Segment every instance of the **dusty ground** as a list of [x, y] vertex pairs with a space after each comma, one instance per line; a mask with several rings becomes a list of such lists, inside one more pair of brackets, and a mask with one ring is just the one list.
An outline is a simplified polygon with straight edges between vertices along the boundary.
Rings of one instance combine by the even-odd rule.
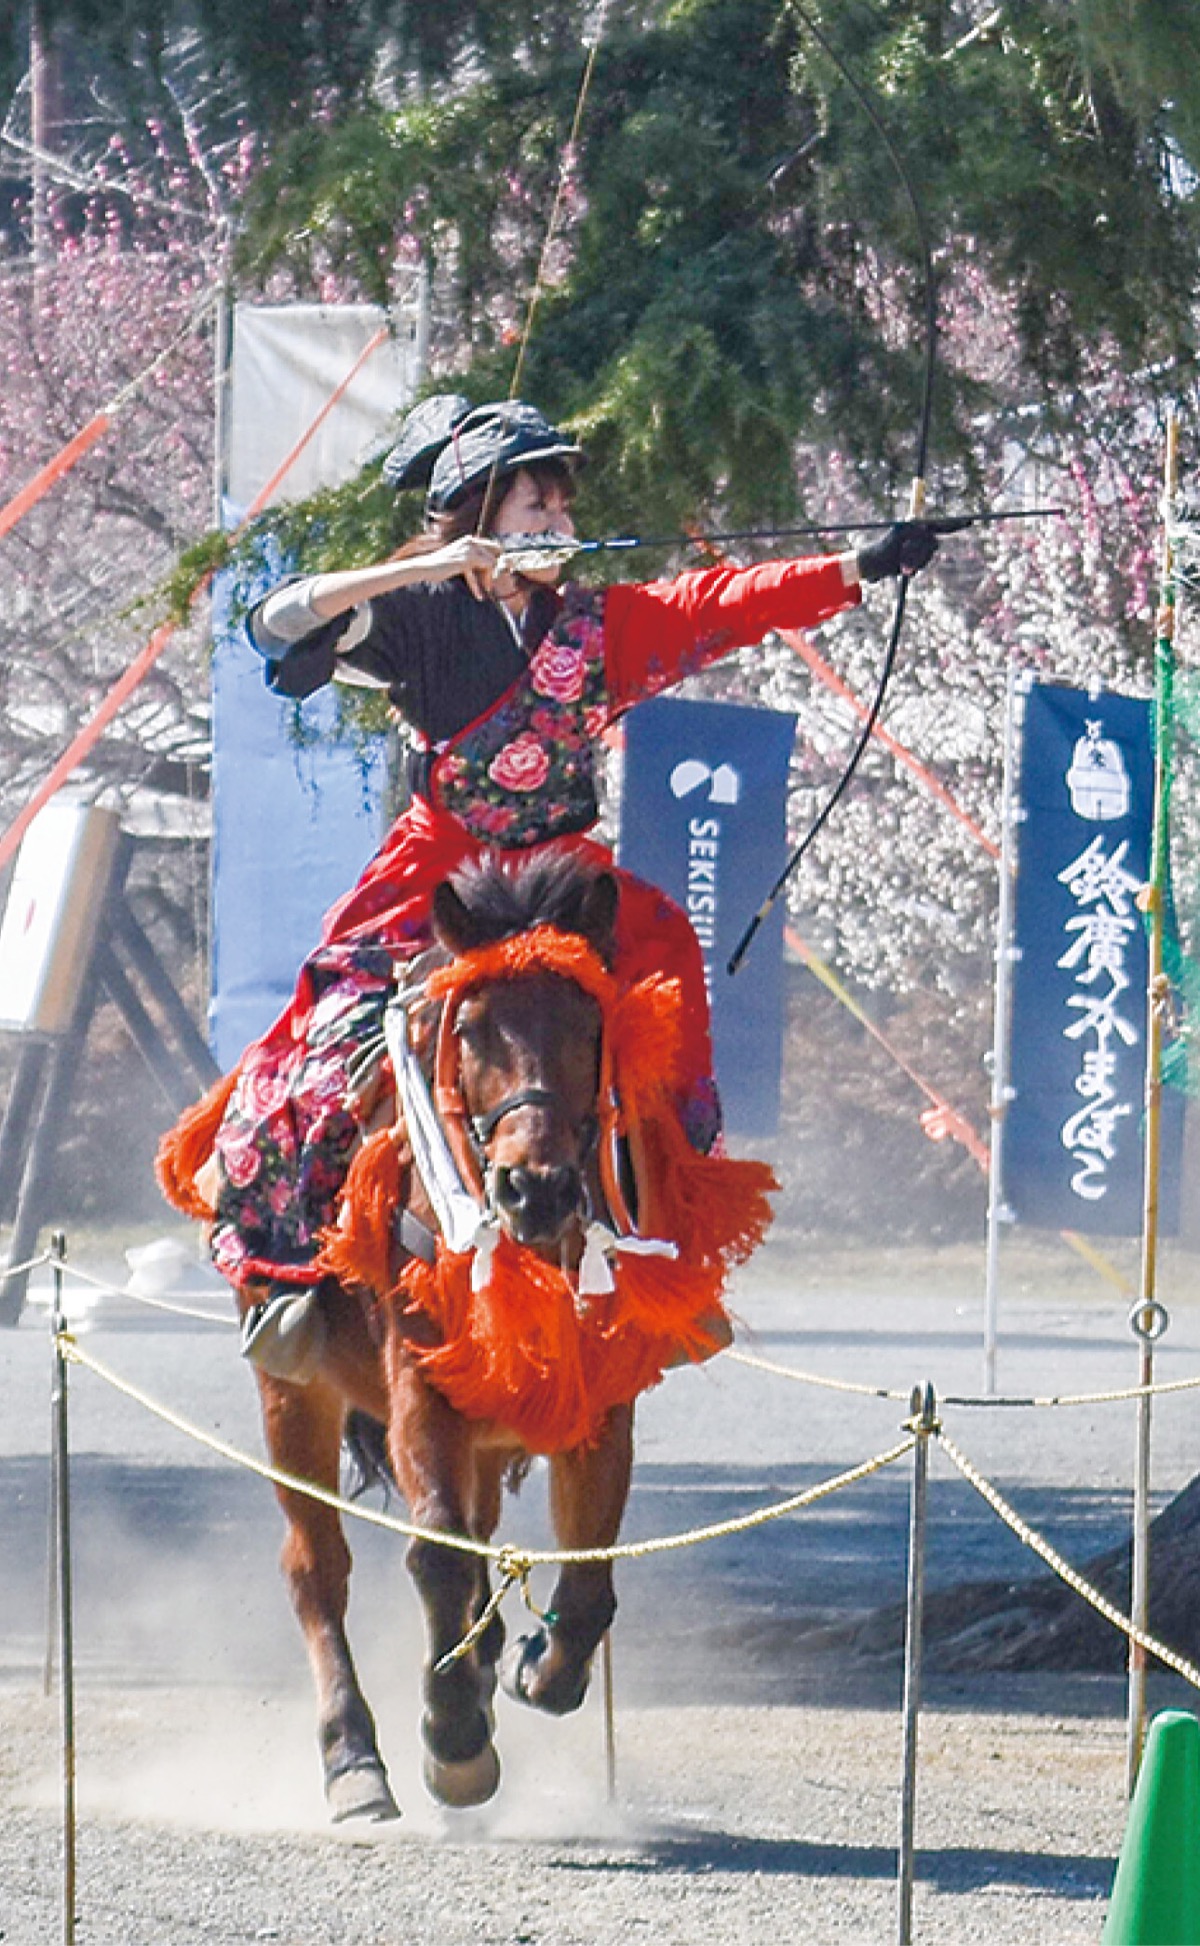
[[[776, 1940], [873, 1943], [895, 1939], [901, 1737], [897, 1670], [853, 1668], [804, 1644], [805, 1628], [896, 1598], [903, 1588], [907, 1476], [895, 1468], [801, 1516], [735, 1539], [626, 1566], [615, 1646], [617, 1793], [609, 1802], [600, 1701], [564, 1724], [501, 1705], [502, 1794], [487, 1812], [451, 1817], [423, 1797], [416, 1756], [418, 1625], [394, 1540], [358, 1530], [354, 1637], [405, 1817], [397, 1827], [332, 1832], [323, 1821], [306, 1673], [273, 1563], [280, 1532], [268, 1488], [197, 1448], [86, 1373], [74, 1374], [71, 1394], [78, 1640], [78, 1938], [83, 1946], [235, 1946], [266, 1939], [306, 1946], [625, 1946], [774, 1946]], [[1125, 1821], [1123, 1683], [1109, 1678], [952, 1680], [929, 1671], [921, 1731], [914, 1939], [920, 1942], [1096, 1942]], [[58, 1700], [44, 1698], [47, 1384], [44, 1318], [35, 1308], [17, 1332], [0, 1335], [0, 1808], [0, 1936], [7, 1946], [40, 1946], [62, 1936]], [[629, 1535], [670, 1533], [777, 1499], [891, 1444], [902, 1409], [891, 1401], [813, 1390], [727, 1364], [674, 1379], [645, 1402]], [[979, 1387], [978, 1303], [969, 1263], [879, 1265], [866, 1281], [833, 1263], [790, 1275], [777, 1257], [739, 1296], [752, 1350], [791, 1366], [902, 1390], [929, 1377], [945, 1392]], [[1036, 1415], [946, 1414], [956, 1439], [1071, 1559], [1117, 1538], [1126, 1519], [1132, 1416], [1125, 1406]], [[115, 1369], [233, 1442], [256, 1447], [253, 1392], [221, 1331], [137, 1312], [124, 1301], [98, 1307], [82, 1342]], [[1014, 1292], [1003, 1320], [1001, 1386], [1020, 1393], [1131, 1383], [1136, 1362], [1119, 1298], [1037, 1272]], [[930, 1581], [1034, 1570], [1017, 1544], [943, 1462], [931, 1490]], [[1156, 1488], [1164, 1495], [1195, 1471], [1195, 1406], [1184, 1393], [1156, 1416]], [[1200, 1370], [1200, 1313], [1180, 1298], [1161, 1356], [1163, 1377]], [[544, 1538], [536, 1478], [505, 1524], [511, 1539]], [[1195, 1706], [1183, 1685], [1163, 1683], [1151, 1705]]]

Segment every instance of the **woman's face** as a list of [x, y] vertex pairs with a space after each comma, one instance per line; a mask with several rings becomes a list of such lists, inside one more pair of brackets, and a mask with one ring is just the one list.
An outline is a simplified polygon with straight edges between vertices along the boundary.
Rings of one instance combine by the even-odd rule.
[[523, 469], [517, 472], [509, 489], [495, 514], [491, 531], [497, 537], [512, 534], [562, 533], [572, 537], [576, 533], [568, 495], [557, 482], [541, 479]]

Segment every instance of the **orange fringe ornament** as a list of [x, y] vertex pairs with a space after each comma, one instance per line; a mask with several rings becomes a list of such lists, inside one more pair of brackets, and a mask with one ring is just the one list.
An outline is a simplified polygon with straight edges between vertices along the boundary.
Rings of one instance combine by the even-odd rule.
[[683, 1261], [729, 1268], [747, 1261], [763, 1240], [774, 1216], [768, 1197], [780, 1187], [773, 1170], [766, 1163], [696, 1152], [682, 1127], [674, 1101], [682, 1059], [680, 983], [652, 975], [620, 997], [609, 1019], [612, 1070], [616, 1080], [638, 1188], [639, 1229], [643, 1234], [666, 1237], [677, 1243]]
[[[679, 983], [654, 975], [622, 993], [594, 950], [581, 939], [542, 927], [462, 956], [429, 976], [428, 993], [446, 1003], [441, 1033], [445, 1056], [457, 1005], [468, 991], [498, 980], [546, 970], [572, 980], [597, 1000], [605, 1023], [600, 1112], [629, 1143], [637, 1184], [640, 1233], [676, 1243], [676, 1259], [612, 1253], [613, 1292], [581, 1299], [569, 1275], [502, 1235], [496, 1245], [487, 1286], [471, 1290], [474, 1253], [453, 1254], [439, 1241], [434, 1265], [411, 1259], [392, 1285], [393, 1222], [408, 1189], [409, 1168], [392, 1129], [370, 1137], [351, 1166], [341, 1201], [340, 1225], [325, 1238], [319, 1265], [378, 1293], [383, 1304], [429, 1320], [439, 1342], [420, 1350], [406, 1334], [408, 1355], [463, 1416], [504, 1426], [532, 1452], [552, 1453], [595, 1442], [610, 1410], [649, 1389], [681, 1358], [699, 1361], [720, 1349], [727, 1320], [723, 1299], [729, 1270], [753, 1253], [771, 1222], [770, 1192], [779, 1186], [767, 1164], [696, 1153], [681, 1126], [676, 1100], [684, 1061]], [[462, 1112], [452, 1076], [447, 1075], [441, 1112]]]
[[572, 981], [598, 1000], [605, 1012], [613, 1006], [618, 994], [617, 983], [593, 947], [579, 935], [562, 933], [542, 924], [527, 931], [466, 952], [430, 973], [425, 987], [430, 998], [461, 998], [466, 992], [498, 980], [517, 978], [532, 972], [548, 971]]
[[387, 1293], [394, 1280], [394, 1218], [408, 1200], [411, 1175], [410, 1156], [402, 1127], [381, 1129], [367, 1139], [351, 1163], [342, 1194], [338, 1225], [324, 1233], [317, 1265], [349, 1283], [362, 1283], [377, 1294]]
[[157, 1179], [167, 1201], [185, 1214], [199, 1221], [211, 1221], [215, 1213], [211, 1204], [196, 1188], [195, 1177], [214, 1151], [215, 1139], [237, 1082], [239, 1069], [235, 1069], [211, 1087], [200, 1101], [187, 1110], [161, 1140], [154, 1163]]
[[721, 1273], [663, 1260], [630, 1259], [614, 1266], [616, 1291], [580, 1302], [567, 1276], [502, 1236], [496, 1246], [489, 1282], [483, 1291], [471, 1291], [472, 1254], [454, 1255], [440, 1248], [435, 1267], [416, 1260], [406, 1265], [393, 1298], [432, 1319], [443, 1342], [428, 1351], [408, 1349], [428, 1379], [465, 1417], [491, 1422], [509, 1430], [531, 1452], [549, 1454], [591, 1444], [599, 1438], [609, 1411], [656, 1385], [681, 1352], [698, 1361], [719, 1348], [712, 1320], [720, 1315]]
[[769, 1198], [780, 1186], [773, 1169], [765, 1162], [695, 1152], [675, 1115], [662, 1114], [635, 1124], [630, 1134], [639, 1186], [639, 1208], [646, 1212], [640, 1227], [647, 1234], [668, 1237], [678, 1244], [681, 1260], [698, 1265], [719, 1264], [723, 1273], [749, 1260], [764, 1239], [774, 1217]]

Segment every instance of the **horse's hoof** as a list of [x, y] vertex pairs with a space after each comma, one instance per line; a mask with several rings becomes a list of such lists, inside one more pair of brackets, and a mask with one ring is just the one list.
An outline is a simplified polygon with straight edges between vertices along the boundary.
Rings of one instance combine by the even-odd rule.
[[331, 1819], [335, 1824], [357, 1819], [374, 1822], [381, 1822], [398, 1819], [402, 1814], [393, 1796], [382, 1764], [370, 1763], [344, 1770], [326, 1781], [326, 1797]]
[[586, 1695], [590, 1676], [590, 1659], [579, 1666], [565, 1666], [539, 1690], [534, 1687], [539, 1665], [550, 1649], [546, 1631], [540, 1629], [511, 1642], [502, 1654], [499, 1665], [499, 1681], [504, 1693], [514, 1700], [552, 1715], [568, 1715], [580, 1707]]
[[445, 1762], [427, 1751], [424, 1758], [423, 1774], [427, 1789], [437, 1801], [452, 1808], [465, 1809], [484, 1804], [495, 1795], [500, 1779], [500, 1762], [494, 1747], [489, 1741], [475, 1757], [463, 1761]]

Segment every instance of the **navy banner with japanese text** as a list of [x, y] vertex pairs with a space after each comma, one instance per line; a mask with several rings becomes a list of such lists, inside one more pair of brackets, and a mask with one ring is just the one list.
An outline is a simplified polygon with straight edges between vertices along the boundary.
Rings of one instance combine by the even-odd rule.
[[762, 928], [736, 976], [729, 976], [726, 964], [747, 922], [780, 871], [785, 857], [788, 767], [797, 721], [791, 713], [662, 697], [639, 705], [627, 715], [619, 856], [626, 868], [660, 887], [688, 912], [702, 948], [712, 1009], [716, 1075], [728, 1130], [747, 1135], [773, 1134], [778, 1122], [783, 1026], [783, 901]]
[[[1137, 1236], [1142, 1226], [1148, 950], [1144, 922], [1135, 900], [1148, 875], [1153, 803], [1152, 704], [1140, 699], [1038, 683], [1028, 693], [1021, 762], [1019, 849], [1015, 905], [1010, 1074], [1013, 1095], [1004, 1127], [1003, 1199], [1018, 1221], [1111, 1236]], [[1184, 1099], [1173, 1090], [1164, 1090], [1160, 1227], [1176, 1228]]]

